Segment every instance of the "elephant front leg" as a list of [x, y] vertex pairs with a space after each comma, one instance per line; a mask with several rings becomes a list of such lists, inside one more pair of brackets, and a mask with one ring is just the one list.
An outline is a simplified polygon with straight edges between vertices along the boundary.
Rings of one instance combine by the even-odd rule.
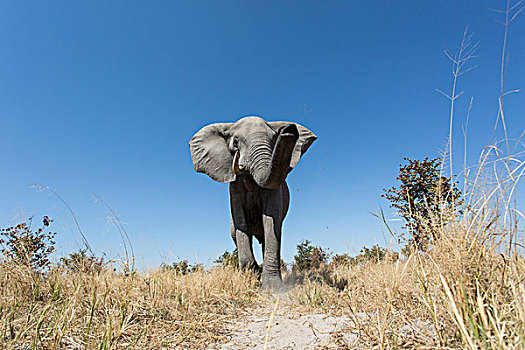
[[235, 240], [238, 252], [239, 264], [240, 268], [252, 270], [258, 272], [260, 268], [255, 259], [253, 252], [252, 237], [248, 234], [239, 229], [235, 229]]
[[246, 202], [245, 196], [246, 191], [241, 181], [237, 180], [237, 181], [230, 183], [229, 189], [230, 193], [230, 200], [232, 220], [231, 223], [231, 234], [237, 248], [239, 261], [239, 267], [256, 271], [258, 271], [259, 267], [254, 257], [252, 243], [252, 238], [248, 228], [244, 209]]
[[281, 224], [280, 220], [276, 220], [274, 216], [266, 214], [263, 214], [263, 221], [265, 238], [264, 245], [264, 251], [262, 285], [262, 289], [269, 289], [273, 291], [277, 291], [281, 290], [283, 286], [280, 267], [281, 234]]

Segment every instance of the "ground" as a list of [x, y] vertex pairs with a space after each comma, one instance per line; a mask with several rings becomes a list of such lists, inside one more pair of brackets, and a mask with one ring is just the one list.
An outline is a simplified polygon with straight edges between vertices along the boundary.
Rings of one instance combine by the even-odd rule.
[[349, 328], [353, 324], [347, 316], [333, 316], [317, 313], [306, 313], [293, 306], [287, 295], [277, 295], [270, 300], [267, 305], [247, 310], [237, 319], [228, 321], [228, 342], [217, 345], [214, 349], [236, 350], [241, 349], [329, 349], [348, 348], [356, 344], [358, 333]]
[[[368, 337], [361, 326], [378, 315], [368, 315], [363, 312], [357, 314], [351, 318], [347, 315], [313, 312], [301, 308], [287, 293], [270, 297], [263, 305], [245, 309], [238, 317], [228, 320], [226, 336], [227, 341], [216, 345], [211, 349], [220, 350], [238, 350], [245, 349], [264, 350], [268, 349], [283, 350], [300, 349], [304, 350], [337, 349], [362, 349], [379, 348], [379, 344]], [[404, 348], [414, 348], [435, 336], [435, 332], [431, 323], [416, 319], [411, 323], [400, 327], [397, 331], [398, 346]]]

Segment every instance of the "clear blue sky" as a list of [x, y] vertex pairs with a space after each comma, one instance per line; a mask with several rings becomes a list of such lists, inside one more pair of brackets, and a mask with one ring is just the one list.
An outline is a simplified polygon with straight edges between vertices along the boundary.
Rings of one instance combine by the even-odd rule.
[[[78, 234], [65, 206], [55, 198], [27, 187], [39, 182], [56, 190], [70, 204], [95, 251], [116, 259], [122, 253], [118, 232], [106, 223], [107, 210], [89, 196], [94, 192], [109, 202], [126, 226], [134, 245], [138, 265], [143, 268], [178, 259], [207, 262], [233, 246], [229, 232], [230, 219], [227, 187], [193, 171], [188, 145], [189, 138], [203, 125], [218, 121], [233, 121], [245, 115], [258, 115], [268, 120], [288, 120], [302, 123], [318, 135], [318, 139], [288, 178], [292, 199], [283, 234], [283, 257], [290, 262], [298, 242], [306, 238], [335, 252], [354, 252], [364, 245], [385, 242], [380, 223], [369, 213], [388, 206], [380, 197], [383, 188], [391, 187], [403, 157], [420, 158], [437, 156], [445, 144], [448, 133], [448, 101], [434, 90], [451, 88], [450, 65], [441, 50], [456, 47], [467, 24], [480, 44], [478, 67], [463, 77], [458, 88], [466, 93], [458, 102], [455, 129], [456, 154], [463, 153], [461, 129], [469, 96], [476, 97], [469, 125], [469, 161], [475, 161], [481, 147], [488, 142], [496, 115], [503, 27], [496, 22], [503, 18], [488, 8], [503, 8], [506, 1], [411, 1], [74, 1], [4, 1], [0, 3], [0, 163], [0, 228], [17, 222], [20, 217], [48, 215], [55, 219], [59, 254], [77, 249]], [[525, 88], [525, 18], [517, 18], [510, 30], [507, 88]], [[523, 131], [525, 100], [522, 92], [507, 98], [508, 127], [514, 137]]]

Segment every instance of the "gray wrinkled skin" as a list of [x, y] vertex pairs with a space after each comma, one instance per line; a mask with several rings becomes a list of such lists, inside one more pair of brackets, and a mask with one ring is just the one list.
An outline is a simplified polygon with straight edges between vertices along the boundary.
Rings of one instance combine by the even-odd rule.
[[238, 250], [240, 267], [259, 271], [260, 269], [254, 257], [252, 244], [253, 236], [262, 246], [263, 255], [262, 278], [262, 288], [274, 290], [282, 289], [282, 282], [280, 270], [281, 228], [289, 206], [289, 191], [285, 181], [288, 174], [317, 137], [308, 129], [298, 124], [290, 122], [267, 122], [258, 117], [245, 117], [234, 123], [217, 123], [206, 126], [197, 132], [190, 141], [190, 150], [195, 171], [204, 173], [217, 181], [229, 184], [230, 201], [232, 218], [231, 225], [231, 234]]

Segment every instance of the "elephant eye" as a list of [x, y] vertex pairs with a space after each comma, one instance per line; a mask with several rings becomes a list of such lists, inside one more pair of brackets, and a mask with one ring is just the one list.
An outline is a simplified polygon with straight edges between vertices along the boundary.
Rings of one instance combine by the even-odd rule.
[[238, 139], [236, 138], [234, 138], [233, 143], [233, 147], [236, 151], [238, 148]]

